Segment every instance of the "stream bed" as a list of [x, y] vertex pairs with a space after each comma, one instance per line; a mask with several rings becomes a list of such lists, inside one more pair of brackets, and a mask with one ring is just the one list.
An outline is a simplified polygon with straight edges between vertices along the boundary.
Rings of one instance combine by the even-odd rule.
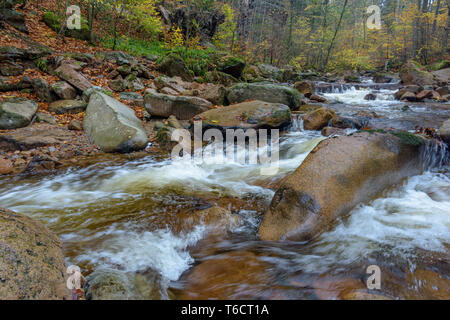
[[[297, 168], [313, 148], [324, 138], [319, 132], [302, 130], [299, 123], [280, 138], [280, 155], [279, 170], [276, 176], [261, 176], [259, 165], [243, 165], [239, 163], [216, 164], [213, 158], [199, 165], [187, 160], [172, 161], [151, 156], [127, 162], [111, 159], [80, 169], [70, 169], [50, 175], [20, 176], [0, 181], [0, 206], [28, 215], [42, 222], [62, 239], [67, 265], [77, 264], [85, 275], [103, 266], [120, 270], [139, 278], [137, 298], [151, 298], [145, 288], [156, 282], [161, 298], [180, 299], [339, 299], [355, 297], [355, 292], [368, 292], [395, 299], [450, 298], [450, 175], [448, 167], [441, 167], [410, 178], [403, 183], [388, 190], [378, 199], [354, 208], [348, 216], [336, 222], [332, 229], [308, 243], [259, 241], [257, 230], [263, 214], [282, 178]], [[329, 106], [344, 115], [350, 115], [360, 110], [373, 111], [382, 116], [370, 122], [373, 127], [413, 130], [416, 125], [437, 127], [449, 115], [448, 104], [434, 108], [423, 104], [411, 104], [408, 108], [393, 99], [393, 90], [380, 90], [375, 101], [363, 100], [369, 89], [357, 90], [352, 88], [342, 92], [323, 94], [333, 104]], [[240, 218], [240, 224], [226, 231], [200, 224], [190, 231], [180, 228], [184, 215], [216, 205], [228, 209]], [[366, 290], [367, 268], [370, 264], [380, 266], [381, 272], [381, 290]]]

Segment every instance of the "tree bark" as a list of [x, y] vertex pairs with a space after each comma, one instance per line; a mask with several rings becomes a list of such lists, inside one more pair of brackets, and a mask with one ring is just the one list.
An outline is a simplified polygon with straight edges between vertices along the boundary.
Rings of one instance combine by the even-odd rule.
[[348, 1], [349, 0], [345, 0], [340, 16], [340, 18], [337, 26], [333, 37], [327, 52], [327, 55], [322, 69], [324, 70], [328, 64], [329, 57], [339, 30], [342, 22], [343, 16], [345, 12]]

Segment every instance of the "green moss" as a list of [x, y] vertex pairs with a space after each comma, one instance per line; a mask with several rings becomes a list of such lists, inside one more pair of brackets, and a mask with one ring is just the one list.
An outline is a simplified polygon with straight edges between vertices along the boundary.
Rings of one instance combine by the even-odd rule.
[[401, 139], [402, 143], [413, 146], [419, 146], [423, 144], [424, 142], [424, 140], [416, 135], [405, 131], [393, 131], [395, 132], [391, 132], [391, 134]]
[[60, 28], [60, 23], [59, 18], [54, 12], [48, 11], [43, 16], [43, 20], [46, 25], [56, 32], [59, 32]]
[[45, 58], [41, 57], [41, 58], [35, 60], [34, 62], [39, 70], [44, 71], [42, 72], [47, 72], [48, 68], [48, 60]]

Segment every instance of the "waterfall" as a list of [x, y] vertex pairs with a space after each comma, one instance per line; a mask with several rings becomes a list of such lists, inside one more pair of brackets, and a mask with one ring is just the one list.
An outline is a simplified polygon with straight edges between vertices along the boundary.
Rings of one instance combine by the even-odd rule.
[[423, 170], [427, 170], [435, 168], [442, 168], [450, 163], [450, 153], [447, 144], [441, 141], [435, 139], [427, 140], [421, 152]]

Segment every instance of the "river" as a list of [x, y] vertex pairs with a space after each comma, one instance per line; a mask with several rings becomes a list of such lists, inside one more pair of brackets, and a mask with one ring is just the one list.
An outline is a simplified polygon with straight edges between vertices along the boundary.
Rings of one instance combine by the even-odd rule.
[[[450, 178], [448, 167], [440, 167], [411, 178], [402, 184], [385, 191], [381, 198], [354, 208], [348, 216], [336, 222], [334, 228], [308, 243], [282, 242], [278, 243], [259, 241], [257, 231], [262, 216], [282, 178], [297, 168], [309, 153], [323, 138], [319, 132], [301, 130], [301, 123], [296, 122], [289, 132], [281, 136], [279, 172], [276, 176], [261, 176], [259, 165], [245, 165], [238, 163], [216, 164], [214, 159], [198, 165], [186, 160], [173, 161], [154, 156], [128, 161], [109, 157], [85, 168], [73, 168], [50, 175], [23, 175], [0, 181], [0, 206], [26, 214], [42, 222], [62, 239], [67, 264], [79, 265], [85, 275], [102, 266], [118, 269], [140, 278], [138, 298], [151, 298], [144, 288], [156, 280], [161, 298], [182, 299], [332, 299], [349, 298], [356, 291], [366, 292], [367, 266], [376, 264], [382, 270], [381, 289], [372, 292], [394, 299], [449, 298], [450, 252]], [[349, 115], [360, 110], [374, 111], [382, 117], [373, 120], [373, 127], [387, 128], [393, 126], [409, 130], [423, 123], [438, 126], [449, 113], [448, 109], [417, 104], [406, 105], [393, 100], [393, 90], [380, 89], [374, 102], [362, 99], [370, 91], [351, 88], [340, 92], [324, 93], [334, 109]], [[225, 207], [240, 217], [240, 224], [225, 230], [199, 224], [192, 230], [179, 230], [184, 214], [213, 206]]]

